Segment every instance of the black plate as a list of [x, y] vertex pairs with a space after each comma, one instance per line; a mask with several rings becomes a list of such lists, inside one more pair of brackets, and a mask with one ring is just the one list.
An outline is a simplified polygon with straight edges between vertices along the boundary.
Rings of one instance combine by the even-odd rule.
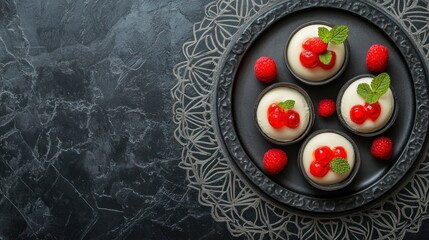
[[[427, 72], [424, 67], [422, 57], [408, 35], [398, 23], [368, 3], [350, 0], [339, 3], [328, 1], [318, 4], [311, 1], [298, 3], [281, 3], [273, 6], [252, 19], [233, 40], [220, 64], [214, 104], [220, 136], [232, 159], [251, 181], [270, 197], [286, 205], [300, 210], [324, 213], [331, 212], [342, 212], [356, 209], [380, 198], [393, 189], [406, 174], [420, 156], [425, 154], [419, 154], [425, 143], [428, 127], [428, 111]], [[312, 131], [320, 129], [335, 129], [346, 133], [358, 144], [362, 161], [360, 171], [354, 180], [347, 188], [331, 192], [319, 190], [310, 185], [300, 173], [296, 160], [302, 141], [287, 147], [278, 146], [267, 141], [258, 131], [253, 116], [254, 105], [260, 92], [268, 86], [256, 80], [253, 71], [254, 63], [259, 56], [270, 56], [276, 61], [279, 72], [278, 81], [296, 83], [308, 92], [315, 106], [323, 98], [336, 99], [338, 91], [346, 81], [357, 75], [369, 73], [365, 64], [366, 50], [377, 42], [389, 48], [389, 65], [387, 72], [391, 75], [393, 88], [400, 90], [397, 96], [400, 112], [395, 124], [382, 135], [390, 137], [394, 140], [394, 153], [392, 161], [379, 161], [370, 156], [369, 150], [372, 139], [355, 135], [343, 127], [335, 115], [324, 119], [317, 116]], [[294, 78], [287, 69], [283, 59], [283, 53], [288, 36], [299, 26], [307, 22], [316, 20], [326, 21], [334, 25], [345, 24], [350, 28], [349, 41], [351, 53], [349, 64], [340, 78], [322, 86], [306, 85]], [[288, 154], [289, 162], [285, 170], [278, 175], [269, 175], [264, 172], [262, 164], [263, 153], [273, 147], [284, 149]]]

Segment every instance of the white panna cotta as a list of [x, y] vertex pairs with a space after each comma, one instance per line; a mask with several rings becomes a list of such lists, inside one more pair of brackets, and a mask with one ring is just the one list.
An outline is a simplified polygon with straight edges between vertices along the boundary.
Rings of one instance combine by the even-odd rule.
[[329, 43], [327, 49], [335, 52], [336, 56], [336, 60], [335, 64], [332, 69], [326, 70], [322, 69], [321, 67], [309, 68], [303, 66], [300, 61], [300, 55], [303, 50], [302, 44], [308, 39], [318, 36], [318, 27], [325, 27], [330, 30], [332, 29], [329, 26], [320, 24], [315, 24], [306, 26], [297, 31], [291, 38], [286, 49], [286, 53], [288, 64], [292, 72], [294, 72], [296, 76], [308, 81], [315, 82], [322, 81], [330, 78], [336, 74], [340, 70], [343, 65], [345, 61], [346, 55], [346, 51], [344, 43], [336, 45]]
[[[256, 115], [256, 119], [260, 129], [266, 136], [274, 140], [281, 142], [287, 142], [296, 139], [302, 135], [306, 130], [309, 124], [310, 118], [310, 109], [305, 97], [297, 90], [286, 86], [278, 86], [280, 87], [275, 87], [264, 94], [261, 98], [257, 106]], [[284, 127], [277, 129], [271, 126], [268, 119], [268, 109], [272, 103], [279, 103], [286, 100], [294, 100], [295, 102], [293, 109], [295, 111], [299, 114], [300, 118], [300, 122], [298, 127], [294, 128]]]
[[[350, 174], [352, 170], [355, 165], [355, 161], [356, 155], [353, 146], [349, 140], [337, 133], [329, 132], [325, 132], [318, 134], [310, 139], [305, 146], [302, 153], [302, 166], [306, 175], [313, 181], [318, 184], [327, 186], [328, 185], [339, 183], [346, 179]], [[332, 149], [336, 147], [343, 147], [346, 152], [347, 156], [347, 160], [350, 166], [350, 171], [346, 173], [340, 174], [336, 173], [331, 170], [329, 170], [325, 176], [321, 177], [317, 177], [312, 175], [310, 171], [310, 167], [311, 163], [316, 159], [314, 154], [315, 150], [324, 146], [326, 146]]]
[[370, 85], [373, 78], [371, 77], [363, 77], [351, 83], [343, 93], [340, 100], [341, 106], [341, 115], [345, 123], [352, 129], [358, 132], [363, 133], [371, 133], [381, 129], [388, 123], [392, 116], [394, 109], [395, 104], [393, 94], [390, 87], [384, 95], [379, 98], [378, 103], [380, 104], [381, 112], [377, 119], [374, 122], [372, 119], [368, 119], [361, 124], [358, 124], [352, 121], [350, 114], [352, 107], [356, 105], [365, 105], [365, 99], [357, 93], [357, 88], [360, 83], [366, 83]]

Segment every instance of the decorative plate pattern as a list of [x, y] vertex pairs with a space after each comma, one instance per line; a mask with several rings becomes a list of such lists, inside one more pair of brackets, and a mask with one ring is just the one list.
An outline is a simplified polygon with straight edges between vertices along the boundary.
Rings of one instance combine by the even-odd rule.
[[[241, 169], [252, 182], [273, 198], [286, 205], [311, 212], [320, 212], [324, 213], [348, 211], [364, 205], [382, 196], [397, 184], [408, 171], [418, 156], [426, 138], [428, 126], [429, 104], [427, 92], [428, 88], [424, 66], [414, 47], [402, 47], [413, 45], [400, 27], [377, 9], [366, 3], [358, 1], [344, 1], [328, 0], [316, 4], [310, 1], [289, 1], [277, 4], [258, 14], [250, 20], [249, 24], [240, 29], [232, 43], [225, 51], [219, 64], [219, 76], [214, 76], [214, 94], [217, 101], [215, 105], [215, 114], [218, 118], [219, 130], [229, 153]], [[416, 108], [415, 122], [408, 141], [401, 154], [389, 171], [379, 178], [374, 185], [359, 192], [342, 196], [335, 199], [323, 199], [304, 195], [290, 190], [274, 182], [263, 174], [247, 155], [236, 133], [232, 116], [232, 97], [233, 80], [242, 55], [255, 39], [273, 23], [288, 14], [314, 6], [325, 6], [343, 9], [368, 19], [386, 32], [400, 49], [409, 67], [414, 85]]]
[[[178, 80], [171, 92], [175, 100], [174, 111], [174, 121], [178, 126], [175, 132], [175, 137], [183, 146], [181, 167], [187, 171], [187, 175], [191, 188], [198, 190], [200, 203], [211, 207], [214, 220], [226, 222], [233, 236], [245, 235], [250, 239], [259, 239], [265, 237], [284, 239], [294, 238], [337, 239], [382, 239], [402, 239], [406, 231], [417, 232], [422, 220], [428, 216], [427, 207], [429, 203], [429, 155], [421, 162], [415, 174], [400, 191], [372, 209], [346, 216], [331, 218], [318, 218], [292, 213], [264, 198], [243, 179], [239, 172], [233, 169], [226, 154], [226, 149], [221, 148], [221, 142], [213, 125], [213, 113], [214, 73], [234, 34], [256, 13], [274, 4], [265, 0], [247, 0], [235, 1], [221, 0], [206, 6], [206, 17], [194, 26], [194, 35], [192, 40], [184, 44], [183, 50], [186, 60], [176, 65], [174, 72]], [[422, 54], [426, 56], [426, 65], [429, 65], [429, 7], [427, 1], [386, 0], [369, 3], [377, 7], [383, 8], [390, 16], [399, 20], [412, 34], [417, 45], [421, 47]], [[302, 1], [310, 6], [331, 1]]]

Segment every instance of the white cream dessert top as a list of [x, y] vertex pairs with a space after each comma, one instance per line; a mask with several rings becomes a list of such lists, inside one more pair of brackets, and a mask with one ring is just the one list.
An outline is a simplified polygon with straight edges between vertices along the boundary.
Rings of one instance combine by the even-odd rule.
[[[284, 142], [293, 140], [297, 138], [303, 134], [307, 127], [309, 123], [310, 116], [308, 103], [302, 94], [296, 90], [288, 87], [281, 87], [281, 86], [272, 89], [265, 94], [260, 100], [257, 109], [256, 113], [257, 123], [262, 131], [269, 137], [275, 140]], [[278, 129], [273, 128], [270, 124], [268, 120], [267, 112], [269, 107], [272, 103], [278, 103], [286, 100], [295, 100], [295, 105], [293, 109], [300, 115], [300, 123], [298, 127], [293, 129], [291, 128], [285, 127]]]
[[[355, 164], [355, 154], [353, 146], [347, 139], [339, 134], [330, 132], [324, 132], [326, 133], [321, 133], [315, 136], [307, 142], [302, 155], [303, 167], [307, 176], [312, 180], [317, 183], [323, 185], [329, 185], [333, 184], [338, 183], [346, 179], [350, 174]], [[347, 160], [350, 165], [350, 172], [342, 174], [335, 173], [330, 170], [325, 176], [321, 177], [317, 177], [313, 176], [310, 172], [310, 165], [315, 158], [313, 152], [318, 148], [323, 146], [327, 146], [332, 149], [338, 146], [342, 146], [345, 150], [347, 154]]]
[[378, 101], [380, 105], [381, 112], [378, 118], [374, 121], [368, 119], [361, 124], [357, 124], [351, 120], [350, 115], [350, 110], [353, 106], [358, 105], [365, 105], [365, 100], [357, 92], [357, 88], [360, 83], [366, 83], [370, 85], [373, 78], [371, 77], [365, 77], [357, 80], [348, 86], [343, 95], [341, 99], [341, 114], [344, 120], [348, 126], [357, 131], [363, 133], [367, 133], [374, 132], [382, 128], [387, 124], [391, 117], [393, 113], [394, 109], [394, 100], [392, 92], [390, 88], [387, 91]]
[[328, 26], [320, 24], [315, 24], [304, 27], [296, 32], [292, 37], [287, 47], [286, 52], [289, 66], [294, 73], [298, 76], [304, 79], [311, 81], [320, 81], [325, 80], [335, 75], [339, 71], [343, 64], [345, 60], [345, 47], [343, 43], [342, 44], [336, 45], [329, 43], [327, 49], [335, 52], [336, 56], [336, 61], [334, 67], [328, 70], [325, 70], [320, 67], [311, 68], [307, 68], [302, 65], [299, 59], [300, 54], [303, 49], [302, 46], [303, 42], [310, 38], [318, 36], [318, 27], [325, 27], [330, 30], [332, 28]]

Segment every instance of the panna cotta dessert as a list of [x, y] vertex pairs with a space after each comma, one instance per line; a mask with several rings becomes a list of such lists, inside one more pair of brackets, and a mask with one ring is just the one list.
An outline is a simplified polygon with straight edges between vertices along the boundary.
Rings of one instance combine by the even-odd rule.
[[355, 176], [360, 164], [359, 153], [355, 144], [348, 136], [340, 132], [332, 130], [320, 130], [315, 132], [305, 141], [300, 150], [298, 161], [302, 172], [311, 185], [323, 190], [335, 190], [343, 187], [349, 184]]
[[344, 25], [332, 26], [323, 22], [310, 22], [300, 27], [294, 31], [286, 45], [285, 54], [285, 58], [286, 64], [290, 72], [297, 78], [307, 84], [316, 85], [324, 84], [333, 80], [339, 76], [344, 70], [348, 62], [349, 46], [346, 39], [349, 31], [348, 27]]
[[302, 89], [296, 85], [289, 83], [278, 83], [272, 85], [264, 90], [259, 96], [255, 109], [255, 117], [258, 129], [262, 134], [265, 137], [270, 141], [277, 144], [284, 145], [290, 144], [300, 140], [308, 133], [314, 122], [314, 111], [311, 100], [307, 93]]
[[356, 134], [364, 136], [371, 136], [379, 134], [391, 126], [396, 118], [398, 108], [390, 84], [390, 76], [386, 73], [382, 73], [374, 77], [371, 75], [361, 75], [354, 78], [345, 84], [340, 91], [337, 101], [338, 116], [341, 122], [350, 130]]

